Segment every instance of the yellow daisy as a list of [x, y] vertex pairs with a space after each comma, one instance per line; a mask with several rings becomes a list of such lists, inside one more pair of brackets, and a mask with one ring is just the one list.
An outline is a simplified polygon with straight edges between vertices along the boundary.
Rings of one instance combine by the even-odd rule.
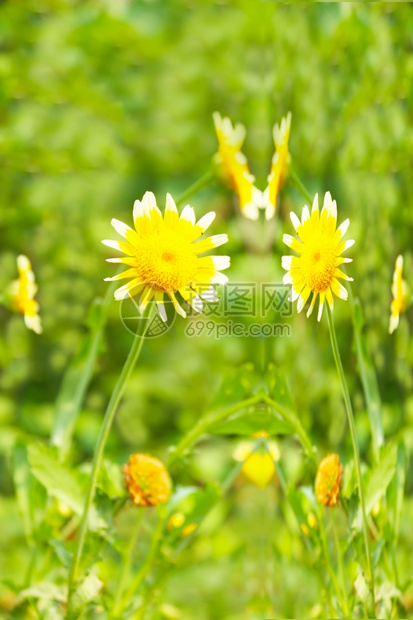
[[392, 286], [392, 291], [393, 299], [391, 303], [391, 313], [389, 327], [389, 334], [393, 333], [398, 326], [399, 322], [399, 315], [405, 310], [407, 303], [408, 289], [406, 281], [402, 279], [403, 267], [403, 258], [400, 254], [396, 260]]
[[341, 257], [342, 253], [354, 244], [353, 240], [341, 241], [349, 226], [349, 219], [345, 220], [336, 230], [337, 208], [336, 201], [332, 200], [331, 193], [325, 193], [323, 209], [319, 214], [318, 195], [314, 198], [311, 215], [307, 206], [303, 206], [302, 221], [292, 212], [290, 216], [299, 239], [285, 234], [282, 239], [286, 245], [296, 252], [300, 256], [282, 256], [282, 267], [288, 272], [283, 279], [284, 284], [291, 284], [291, 302], [298, 299], [297, 308], [300, 313], [312, 292], [314, 294], [306, 317], [312, 313], [318, 295], [319, 301], [318, 321], [320, 321], [325, 299], [333, 310], [333, 294], [342, 299], [346, 300], [349, 294], [339, 281], [341, 279], [353, 281], [338, 268], [341, 264], [351, 262], [352, 259]]
[[25, 255], [19, 255], [17, 259], [17, 266], [19, 275], [18, 280], [12, 282], [10, 289], [13, 305], [18, 312], [24, 315], [24, 320], [27, 327], [39, 335], [42, 331], [41, 321], [38, 314], [39, 306], [38, 302], [34, 298], [38, 289], [35, 280], [30, 261]]
[[[258, 450], [254, 452], [254, 441], [242, 441], [237, 447], [234, 453], [234, 458], [236, 461], [243, 462], [242, 471], [245, 476], [252, 482], [262, 489], [266, 487], [273, 477], [275, 472], [275, 467], [274, 462], [279, 460], [280, 456], [279, 450], [277, 444], [273, 441], [268, 442], [268, 452], [263, 453]], [[268, 437], [268, 433], [262, 432], [254, 434], [254, 437]]]
[[290, 158], [288, 146], [291, 122], [291, 113], [289, 112], [287, 116], [282, 119], [280, 125], [275, 125], [273, 129], [273, 136], [275, 147], [275, 153], [272, 159], [271, 171], [268, 177], [268, 186], [264, 193], [265, 213], [267, 220], [271, 219], [275, 213], [278, 193], [282, 185]]
[[263, 193], [254, 186], [255, 177], [250, 172], [247, 160], [241, 149], [246, 133], [245, 127], [241, 124], [233, 125], [228, 117], [222, 118], [218, 112], [213, 113], [214, 122], [219, 144], [218, 153], [219, 160], [223, 166], [225, 174], [229, 180], [231, 186], [238, 195], [241, 212], [245, 217], [254, 220], [258, 219], [259, 210], [263, 205]]
[[203, 256], [206, 252], [227, 242], [228, 238], [225, 233], [206, 238], [202, 237], [216, 216], [213, 211], [204, 216], [196, 223], [194, 209], [187, 205], [179, 216], [175, 203], [171, 195], [167, 193], [164, 217], [157, 206], [154, 194], [147, 191], [141, 201], [135, 201], [133, 211], [134, 229], [115, 219], [110, 223], [125, 240], [120, 242], [105, 239], [102, 243], [125, 254], [125, 258], [107, 258], [107, 262], [127, 264], [131, 268], [105, 281], [129, 279], [129, 282], [116, 290], [114, 296], [118, 300], [140, 294], [139, 309], [142, 313], [149, 302], [154, 298], [162, 320], [166, 321], [167, 317], [164, 304], [164, 293], [169, 297], [178, 313], [185, 318], [186, 314], [175, 296], [177, 292], [199, 313], [203, 308], [202, 298], [210, 302], [218, 300], [212, 283], [227, 284], [228, 278], [220, 272], [230, 266], [229, 256]]

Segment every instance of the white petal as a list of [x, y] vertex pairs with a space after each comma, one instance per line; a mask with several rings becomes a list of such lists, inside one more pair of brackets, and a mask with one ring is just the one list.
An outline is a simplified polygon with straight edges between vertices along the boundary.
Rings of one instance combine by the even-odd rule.
[[216, 271], [210, 280], [212, 284], [213, 283], [214, 283], [226, 285], [228, 282], [228, 277], [224, 274], [223, 274], [218, 271]]
[[114, 218], [111, 221], [111, 225], [113, 226], [117, 233], [124, 237], [125, 238], [127, 238], [127, 234], [126, 236], [127, 231], [133, 230], [129, 227], [129, 226], [118, 220]]
[[155, 196], [153, 192], [147, 191], [144, 195], [142, 201], [143, 206], [144, 210], [149, 211], [157, 208], [156, 200]]
[[346, 300], [348, 299], [348, 293], [347, 291], [341, 283], [339, 281], [339, 298]]
[[298, 297], [297, 308], [298, 313], [300, 313], [302, 310], [305, 304], [305, 302], [302, 296], [301, 295]]
[[293, 256], [282, 256], [282, 262], [281, 260], [282, 268], [288, 271], [291, 269], [291, 265]]
[[122, 251], [120, 247], [120, 246], [119, 242], [111, 240], [102, 240], [102, 244], [106, 245], [106, 246], [117, 250]]
[[203, 291], [199, 291], [199, 296], [204, 300], [210, 303], [213, 303], [218, 301], [218, 297], [215, 290], [211, 285], [210, 287], [209, 287]]
[[319, 211], [319, 204], [318, 197], [318, 193], [316, 193], [314, 198], [312, 208], [312, 212], [317, 211]]
[[156, 305], [158, 310], [162, 321], [166, 322], [167, 320], [167, 316], [164, 303], [162, 302], [158, 302], [157, 300]]
[[193, 225], [195, 225], [195, 214], [193, 208], [189, 206], [191, 205], [186, 205], [182, 211], [180, 218], [181, 220], [185, 220], [189, 222]]
[[347, 242], [346, 240], [344, 247], [343, 252], [354, 245], [355, 241], [353, 240], [348, 240]]
[[342, 237], [345, 235], [348, 229], [350, 222], [351, 221], [347, 218], [338, 228], [337, 230], [340, 231]]
[[298, 231], [298, 229], [301, 225], [301, 223], [298, 217], [294, 212], [290, 212], [290, 218], [295, 230]]
[[211, 224], [215, 218], [216, 215], [215, 212], [210, 212], [205, 215], [197, 222], [197, 226], [203, 231], [201, 232], [205, 232]]
[[310, 220], [310, 213], [307, 205], [305, 205], [302, 212], [302, 224], [304, 224], [309, 218]]
[[293, 284], [293, 279], [290, 273], [286, 273], [283, 277], [283, 283], [288, 285], [289, 284]]
[[135, 200], [133, 207], [133, 219], [135, 223], [138, 218], [140, 218], [144, 216], [144, 208], [142, 202], [138, 200]]
[[230, 257], [228, 256], [211, 256], [212, 261], [216, 270], [221, 271], [230, 267]]
[[283, 241], [288, 247], [292, 248], [294, 240], [294, 239], [291, 235], [287, 234], [284, 234], [283, 237]]
[[166, 196], [166, 204], [165, 209], [166, 213], [168, 211], [176, 213], [178, 213], [178, 211], [174, 200], [171, 194], [167, 193]]
[[320, 321], [322, 316], [324, 302], [320, 302], [318, 312], [317, 321]]
[[228, 242], [228, 235], [224, 233], [222, 234], [214, 235], [209, 238], [209, 240], [212, 244], [212, 248], [215, 248], [220, 246]]

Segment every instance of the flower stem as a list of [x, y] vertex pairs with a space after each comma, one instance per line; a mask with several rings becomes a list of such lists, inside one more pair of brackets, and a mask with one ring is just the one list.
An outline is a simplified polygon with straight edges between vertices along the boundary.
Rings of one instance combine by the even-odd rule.
[[262, 399], [261, 395], [255, 395], [255, 396], [240, 402], [232, 406], [213, 414], [208, 414], [199, 421], [183, 438], [170, 456], [166, 465], [167, 469], [168, 469], [178, 460], [184, 455], [185, 451], [192, 447], [207, 430], [212, 425], [243, 409], [253, 405], [261, 401]]
[[158, 520], [154, 531], [152, 537], [150, 548], [146, 557], [141, 567], [128, 588], [117, 610], [119, 617], [122, 617], [123, 611], [126, 605], [138, 590], [149, 572], [158, 550], [168, 513], [166, 505], [160, 505], [158, 508]]
[[125, 583], [129, 575], [133, 552], [136, 545], [137, 540], [141, 527], [143, 518], [145, 514], [145, 509], [142, 507], [138, 509], [138, 513], [135, 525], [133, 529], [129, 543], [123, 558], [121, 573], [115, 597], [113, 613], [115, 617], [120, 612], [122, 596], [125, 589]]
[[264, 401], [271, 407], [280, 413], [283, 418], [292, 425], [306, 452], [308, 457], [314, 466], [318, 468], [318, 460], [312, 443], [300, 421], [297, 417], [282, 407], [273, 399], [267, 396]]
[[344, 613], [345, 618], [350, 618], [349, 614], [345, 610], [345, 606], [336, 575], [332, 566], [330, 554], [328, 549], [327, 538], [325, 530], [323, 514], [322, 508], [320, 508], [318, 521], [320, 530], [320, 535], [324, 557], [328, 573], [330, 577], [332, 585], [338, 599], [341, 608]]
[[372, 599], [372, 609], [368, 610], [369, 617], [375, 618], [374, 578], [369, 543], [369, 536], [362, 482], [359, 450], [354, 418], [351, 401], [338, 347], [333, 318], [331, 310], [327, 303], [327, 313], [330, 336], [333, 354], [342, 389], [348, 420], [352, 442], [357, 475], [362, 521], [364, 539], [370, 592]]
[[210, 185], [215, 178], [216, 174], [214, 168], [211, 168], [208, 172], [195, 182], [180, 195], [176, 201], [177, 206], [179, 206], [183, 203], [189, 198], [203, 189]]
[[291, 183], [302, 195], [309, 204], [311, 207], [312, 199], [308, 191], [292, 167], [291, 166], [289, 173], [289, 178], [291, 182]]
[[68, 601], [68, 616], [70, 616], [70, 602], [79, 574], [80, 562], [88, 526], [89, 515], [95, 492], [99, 472], [107, 439], [120, 401], [124, 392], [127, 382], [140, 355], [150, 321], [151, 311], [142, 316], [147, 319], [143, 322], [144, 326], [142, 330], [142, 334], [136, 334], [133, 340], [132, 346], [114, 390], [109, 401], [99, 434], [95, 448], [91, 473], [78, 535], [77, 542], [73, 557], [69, 578]]
[[338, 568], [341, 584], [343, 595], [343, 611], [346, 618], [350, 618], [351, 616], [350, 611], [348, 605], [348, 601], [346, 585], [344, 569], [343, 564], [343, 560], [339, 538], [336, 523], [335, 515], [334, 511], [335, 509], [333, 506], [330, 511], [337, 554], [338, 560]]

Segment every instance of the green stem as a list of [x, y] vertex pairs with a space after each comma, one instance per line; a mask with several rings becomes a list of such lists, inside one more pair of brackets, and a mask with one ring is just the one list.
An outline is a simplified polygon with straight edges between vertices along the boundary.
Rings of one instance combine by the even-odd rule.
[[309, 208], [311, 205], [313, 200], [310, 195], [308, 191], [297, 175], [292, 167], [291, 166], [289, 173], [289, 178], [291, 182], [292, 185], [301, 193], [305, 200], [309, 203]]
[[301, 442], [310, 460], [317, 469], [318, 466], [318, 461], [315, 450], [306, 432], [299, 419], [293, 414], [282, 407], [274, 400], [267, 396], [265, 398], [265, 402], [274, 409], [279, 412], [282, 417], [293, 426], [295, 431]]
[[361, 474], [360, 459], [359, 449], [352, 406], [339, 351], [335, 330], [333, 316], [330, 307], [326, 303], [329, 329], [332, 349], [340, 381], [347, 414], [352, 442], [357, 475], [363, 529], [369, 586], [372, 599], [372, 609], [368, 610], [369, 617], [375, 618], [375, 607], [374, 578], [369, 543], [369, 536]]
[[197, 193], [211, 184], [216, 177], [215, 169], [211, 168], [208, 172], [195, 182], [186, 190], [180, 195], [176, 201], [177, 207], [183, 203], [188, 200], [191, 196]]
[[[339, 602], [341, 608], [344, 613], [345, 609], [345, 605], [342, 596], [338, 581], [333, 568], [327, 542], [327, 538], [325, 530], [323, 512], [322, 507], [320, 507], [319, 513], [319, 517], [318, 521], [320, 530], [320, 535], [324, 557], [327, 569], [329, 575], [335, 592]], [[345, 611], [345, 617], [348, 618], [350, 617]]]
[[[74, 552], [72, 564], [69, 576], [68, 605], [68, 615], [70, 615], [70, 602], [79, 574], [80, 562], [88, 526], [89, 514], [92, 504], [96, 487], [97, 479], [101, 464], [105, 447], [114, 418], [120, 401], [124, 392], [127, 382], [140, 355], [150, 321], [151, 312], [150, 311], [143, 316], [147, 319], [144, 323], [144, 327], [141, 335], [136, 335], [133, 340], [132, 346], [117, 383], [109, 401], [95, 448], [92, 467], [83, 513], [80, 524], [76, 547]], [[148, 308], [153, 305], [149, 304]]]
[[168, 470], [176, 461], [181, 459], [185, 452], [187, 450], [194, 445], [210, 426], [223, 420], [234, 413], [251, 406], [261, 401], [262, 399], [261, 395], [257, 395], [240, 402], [217, 413], [207, 415], [198, 422], [187, 434], [181, 441], [170, 456], [166, 465]]
[[351, 616], [348, 604], [348, 600], [347, 593], [345, 577], [343, 562], [343, 558], [337, 529], [335, 515], [333, 506], [330, 511], [333, 531], [337, 553], [338, 563], [338, 567], [341, 584], [342, 591], [343, 595], [343, 611], [346, 618], [350, 618]]
[[158, 506], [158, 521], [152, 536], [151, 545], [148, 553], [140, 569], [133, 580], [121, 602], [118, 609], [119, 617], [123, 617], [122, 615], [125, 607], [132, 597], [139, 589], [150, 570], [153, 562], [156, 556], [161, 539], [167, 517], [167, 509], [165, 505]]
[[115, 597], [114, 604], [113, 614], [115, 617], [121, 612], [121, 605], [122, 595], [125, 589], [125, 584], [128, 578], [131, 565], [133, 552], [135, 548], [138, 536], [140, 531], [143, 518], [145, 514], [145, 509], [141, 507], [138, 510], [138, 514], [134, 528], [127, 548], [123, 558], [121, 573]]

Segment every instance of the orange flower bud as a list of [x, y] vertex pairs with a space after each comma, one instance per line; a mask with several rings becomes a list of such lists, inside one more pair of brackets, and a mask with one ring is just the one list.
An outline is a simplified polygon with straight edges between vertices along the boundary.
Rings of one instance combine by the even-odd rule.
[[145, 454], [138, 453], [131, 455], [127, 464], [122, 467], [127, 488], [133, 504], [136, 506], [155, 506], [168, 501], [171, 491], [171, 482], [170, 477], [163, 463], [158, 459]]
[[325, 506], [331, 507], [337, 505], [341, 487], [343, 467], [340, 463], [338, 454], [332, 453], [325, 457], [321, 462], [318, 469], [316, 477], [315, 488], [316, 497], [318, 502]]

